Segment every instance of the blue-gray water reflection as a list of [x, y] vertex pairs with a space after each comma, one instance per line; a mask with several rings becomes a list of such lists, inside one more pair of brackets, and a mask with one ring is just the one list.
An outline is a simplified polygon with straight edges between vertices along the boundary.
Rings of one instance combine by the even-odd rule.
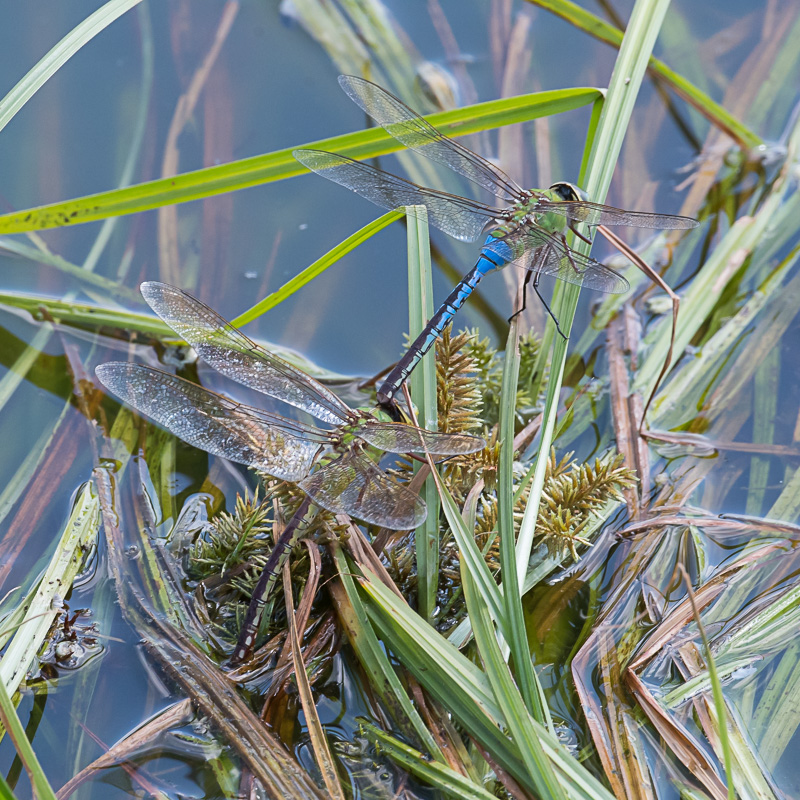
[[[181, 134], [170, 140], [170, 127], [179, 99], [191, 86], [215, 36], [223, 6], [211, 0], [171, 1], [128, 12], [71, 59], [0, 133], [0, 211], [18, 210], [117, 187], [139, 123], [144, 131], [130, 180], [136, 183], [160, 177], [165, 159], [182, 173], [363, 128], [364, 117], [337, 87], [338, 67], [284, 5], [243, 2]], [[161, 279], [168, 246], [158, 220], [174, 233], [178, 263], [171, 279], [231, 319], [378, 215], [373, 205], [311, 174], [177, 207], [173, 223], [156, 211], [118, 218], [93, 270], [134, 290], [143, 279]], [[0, 315], [0, 386], [4, 457], [0, 465], [0, 560], [5, 588], [31, 582], [69, 513], [70, 497], [100, 458], [85, 413], [72, 393], [77, 368], [120, 355], [67, 327], [46, 337], [41, 326], [8, 311]], [[99, 623], [102, 654], [75, 671], [48, 664], [47, 681], [23, 697], [19, 712], [55, 788], [127, 733], [180, 697], [150, 661], [114, 602], [114, 589], [99, 569], [68, 600], [71, 609], [91, 608]], [[440, 6], [459, 50], [448, 53], [434, 3], [393, 3], [391, 9], [423, 59], [454, 75], [456, 92], [470, 94], [458, 79], [463, 69], [474, 82], [476, 100], [495, 99], [508, 84], [517, 92], [608, 83], [616, 51], [542, 11], [518, 2], [512, 10], [516, 39], [499, 24], [503, 4], [446, 0]], [[346, 374], [374, 374], [398, 358], [406, 328], [406, 238], [402, 225], [393, 225], [252, 326], [246, 332], [298, 350], [327, 369]], [[608, 203], [677, 214], [688, 189], [676, 191], [708, 125], [678, 99], [673, 117], [650, 81], [644, 84]], [[766, 10], [749, 3], [704, 6], [683, 2], [671, 7], [658, 54], [721, 101], [729, 80], [754, 47]], [[503, 167], [524, 185], [547, 185], [555, 179], [577, 180], [589, 110], [582, 109], [538, 123], [472, 141], [489, 157], [502, 151], [522, 155]], [[0, 38], [0, 72], [9, 88], [56, 42], [101, 2], [31, 0], [6, 8]], [[173, 732], [135, 762], [149, 779], [175, 793], [218, 796], [206, 769], [205, 732], [189, 725], [184, 740]], [[781, 339], [783, 374], [771, 384], [788, 450], [764, 453], [762, 510], [770, 507], [797, 467], [789, 442], [794, 424], [795, 325]], [[710, 514], [754, 512], [747, 496], [754, 455], [739, 451], [713, 451], [714, 463], [694, 501]], [[218, 502], [228, 506], [253, 477], [179, 444], [169, 484], [177, 507], [194, 492], [207, 491], [209, 469]], [[53, 267], [4, 255], [1, 290], [108, 305], [108, 295]], [[355, 717], [369, 714], [367, 693], [344, 656], [337, 656], [323, 685], [325, 720], [340, 740], [355, 738]], [[39, 233], [51, 252], [76, 265], [84, 264], [102, 229], [101, 222]], [[729, 27], [740, 34], [711, 71], [699, 47], [683, 52], [682, 24], [700, 44]], [[496, 275], [483, 283], [479, 292], [501, 321], [513, 311], [515, 283]], [[613, 438], [608, 407], [603, 405], [594, 430], [564, 444], [585, 459]], [[459, 275], [470, 269], [478, 250], [433, 232], [433, 242]], [[789, 117], [788, 100], [750, 122], [766, 140], [778, 141]], [[103, 798], [124, 797], [139, 789], [118, 766], [101, 776]], [[7, 737], [0, 749], [0, 771], [14, 780], [19, 798], [31, 795]], [[745, 197], [765, 180], [754, 168], [740, 184], [720, 185], [719, 192]], [[692, 455], [665, 453], [654, 469], [668, 480]], [[584, 292], [573, 337], [577, 342], [598, 298]], [[458, 323], [491, 330], [476, 304], [470, 300]], [[580, 633], [583, 611], [555, 636], [562, 645]], [[433, 280], [436, 300], [448, 293], [454, 281], [438, 270]], [[557, 702], [564, 721], [574, 717], [574, 697], [563, 695]], [[688, 283], [701, 258], [697, 252], [675, 278]], [[305, 764], [311, 764], [303, 732], [290, 726]], [[750, 424], [738, 436], [758, 442], [763, 433]], [[709, 560], [723, 564], [722, 544], [707, 549]], [[149, 50], [152, 46], [152, 84], [142, 77]], [[43, 352], [26, 363], [25, 345], [33, 342]], [[569, 678], [553, 670], [546, 677], [552, 688]], [[141, 97], [151, 91], [145, 118], [137, 116]], [[366, 784], [380, 784], [387, 776], [378, 766]], [[605, 374], [605, 357], [599, 349], [593, 372]], [[741, 300], [734, 295], [721, 313], [734, 312]], [[392, 171], [402, 169], [392, 156], [380, 162]], [[589, 604], [588, 592], [576, 591], [574, 603]], [[542, 589], [535, 602], [556, 602]], [[777, 263], [791, 249], [786, 244], [772, 259]], [[126, 306], [143, 313], [144, 307], [127, 298]], [[499, 52], [513, 53], [513, 61], [498, 61]], [[358, 774], [358, 755], [345, 766]], [[83, 740], [83, 724], [98, 741]], [[725, 434], [712, 426], [709, 440]], [[747, 411], [731, 406], [728, 417]], [[540, 308], [530, 318], [544, 320]]]

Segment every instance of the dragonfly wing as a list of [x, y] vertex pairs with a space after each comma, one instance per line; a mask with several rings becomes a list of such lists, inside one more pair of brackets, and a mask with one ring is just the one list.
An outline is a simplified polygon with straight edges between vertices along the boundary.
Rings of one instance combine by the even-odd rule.
[[392, 210], [402, 206], [426, 205], [431, 224], [457, 239], [464, 241], [473, 241], [479, 237], [487, 223], [502, 211], [458, 196], [425, 188], [361, 162], [343, 156], [322, 151], [300, 149], [293, 152], [294, 157], [310, 170], [353, 191], [379, 206]]
[[429, 453], [435, 456], [449, 456], [477, 452], [485, 447], [485, 441], [480, 437], [464, 434], [450, 434], [425, 430], [408, 425], [370, 420], [365, 422], [352, 432], [375, 447], [393, 453]]
[[224, 458], [261, 470], [282, 480], [296, 481], [307, 475], [321, 444], [325, 441], [324, 432], [228, 399], [181, 378], [146, 366], [122, 362], [112, 362], [98, 365], [96, 373], [102, 384], [121, 400], [152, 419], [188, 444]]
[[563, 281], [595, 290], [614, 294], [626, 292], [629, 288], [629, 282], [614, 270], [589, 257], [572, 250], [562, 238], [537, 227], [527, 225], [484, 246], [484, 250], [489, 250], [502, 259], [533, 272], [554, 277]]
[[499, 168], [461, 144], [443, 134], [392, 94], [372, 82], [354, 76], [340, 75], [339, 83], [348, 96], [393, 137], [406, 146], [437, 162], [441, 163], [507, 202], [512, 204], [522, 197], [523, 193], [520, 187]]
[[167, 325], [196, 350], [200, 358], [222, 374], [244, 385], [301, 409], [328, 423], [341, 424], [351, 416], [350, 409], [332, 392], [302, 371], [260, 347], [208, 306], [178, 288], [162, 283], [152, 281], [141, 284], [141, 292], [150, 306]]
[[397, 530], [411, 530], [424, 521], [427, 511], [424, 502], [416, 495], [393, 480], [363, 453], [351, 450], [340, 458], [321, 467], [297, 484], [320, 506], [334, 513], [345, 513], [365, 522]]
[[585, 201], [540, 201], [536, 207], [536, 212], [553, 212], [572, 220], [584, 222], [590, 225], [627, 226], [650, 229], [679, 230], [695, 228], [700, 224], [697, 220], [683, 216], [621, 210], [613, 207]]

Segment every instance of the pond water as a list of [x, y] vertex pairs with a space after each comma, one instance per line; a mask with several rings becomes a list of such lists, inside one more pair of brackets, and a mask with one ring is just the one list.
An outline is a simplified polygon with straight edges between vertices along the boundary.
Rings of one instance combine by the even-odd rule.
[[[118, 188], [128, 163], [133, 184], [288, 148], [364, 128], [364, 115], [337, 86], [337, 74], [359, 61], [343, 32], [325, 23], [326, 41], [308, 25], [331, 7], [302, 2], [172, 0], [135, 7], [92, 40], [45, 84], [0, 133], [0, 214]], [[365, 200], [312, 174], [117, 219], [108, 231], [100, 221], [0, 239], [0, 292], [148, 312], [136, 289], [143, 279], [176, 283], [231, 320], [381, 213]], [[617, 207], [705, 217], [702, 229], [681, 242], [666, 280], [686, 292], [738, 215], [754, 214], [749, 202], [777, 180], [797, 98], [798, 68], [782, 37], [799, 22], [790, 2], [682, 2], [672, 4], [655, 53], [747, 125], [768, 144], [742, 165], [734, 145], [710, 133], [707, 119], [664, 86], [645, 79], [607, 202]], [[703, 524], [721, 514], [775, 515], [793, 524], [800, 508], [784, 491], [798, 476], [797, 302], [789, 258], [798, 242], [796, 218], [786, 219], [778, 204], [774, 218], [789, 229], [762, 233], [759, 259], [735, 260], [750, 252], [744, 241], [732, 254], [722, 280], [709, 284], [710, 307], [690, 306], [704, 320], [677, 354], [682, 368], [703, 355], [708, 339], [784, 266], [786, 290], [768, 294], [766, 315], [740, 328], [726, 354], [707, 363], [707, 379], [686, 383], [675, 405], [662, 409], [661, 428], [706, 436], [701, 442], [661, 442], [652, 452], [651, 487], [666, 507], [688, 504], [703, 510], [690, 534], [670, 533], [676, 547], [698, 548], [695, 576], [706, 577], [758, 537], [747, 531], [719, 540]], [[45, 564], [70, 513], [72, 498], [103, 458], [96, 431], [74, 395], [73, 377], [91, 379], [95, 365], [131, 354], [126, 338], [109, 339], [71, 325], [48, 327], [4, 305], [0, 309], [0, 418], [4, 441], [0, 478], [0, 563], [4, 593], [29, 584]], [[608, 85], [617, 51], [535, 5], [503, 0], [417, 0], [387, 4], [409, 60], [394, 67], [431, 77], [458, 105], [549, 89]], [[53, 787], [59, 788], [102, 751], [179, 698], [119, 611], [102, 541], [67, 606], [90, 611], [97, 625], [78, 664], [48, 662], [20, 700], [19, 713]], [[249, 336], [297, 351], [325, 371], [346, 376], [373, 376], [399, 358], [408, 326], [405, 229], [394, 223], [246, 329]], [[587, 107], [470, 139], [525, 187], [577, 180], [591, 110]], [[604, 453], [616, 438], [606, 387], [608, 358], [603, 335], [590, 333], [599, 295], [583, 292], [570, 342], [587, 344], [567, 370], [565, 401], [576, 388], [594, 418], [573, 437], [567, 427], [554, 445], [582, 460]], [[5, 92], [100, 2], [31, 0], [5, 8], [0, 38], [0, 68]], [[169, 796], [222, 796], [202, 766], [215, 744], [188, 725], [174, 728], [130, 757]], [[630, 597], [616, 597], [612, 573], [636, 557], [636, 540], [602, 564], [602, 549], [557, 587], [542, 585], [526, 606], [537, 620], [572, 602], [603, 607], [612, 627]], [[232, 508], [237, 492], [256, 483], [248, 471], [179, 444], [173, 474], [159, 475], [178, 509], [198, 492], [210, 492], [218, 507]], [[581, 634], [584, 612], [575, 610], [550, 637], [545, 623], [530, 621], [531, 641], [565, 730], [582, 726], [566, 660]], [[332, 662], [318, 701], [323, 723], [333, 740], [351, 741], [356, 717], [369, 711], [368, 691], [347, 650]], [[486, 279], [459, 315], [457, 327], [476, 326], [501, 347], [520, 278], [513, 268]], [[478, 248], [432, 231], [436, 303], [474, 263]], [[80, 791], [110, 800], [140, 790], [129, 771], [116, 764], [99, 773]], [[390, 796], [395, 774], [357, 754], [341, 761], [379, 796]], [[45, 259], [25, 256], [40, 247], [76, 266], [87, 263], [117, 289], [82, 281]], [[31, 793], [8, 736], [0, 746], [0, 770], [21, 798]], [[750, 663], [735, 673], [730, 700], [744, 717], [754, 706], [744, 682]], [[760, 598], [791, 584], [794, 569], [784, 563], [779, 576], [750, 590]], [[582, 4], [606, 20], [628, 19], [630, 5]], [[774, 771], [787, 797], [798, 778], [783, 760]], [[304, 764], [313, 763], [304, 738], [294, 728], [289, 736]], [[547, 316], [534, 302], [521, 318], [541, 329]], [[647, 331], [662, 321], [643, 301], [636, 301]], [[220, 392], [231, 387], [200, 367], [201, 382]], [[119, 522], [125, 534], [138, 521], [129, 504]], [[633, 247], [647, 243], [639, 231], [619, 229]], [[672, 601], [664, 586], [653, 584], [664, 614]], [[401, 174], [408, 163], [391, 156], [381, 166]], [[175, 112], [188, 96], [195, 105], [182, 121]], [[787, 549], [794, 533], [769, 531]], [[601, 587], [589, 598], [590, 577], [602, 574]], [[599, 241], [593, 257], [608, 257], [611, 248]], [[443, 188], [466, 194], [469, 188], [454, 181]], [[588, 748], [588, 735], [564, 734]], [[370, 54], [370, 45], [354, 36], [353, 44]], [[654, 552], [667, 545], [646, 540]], [[629, 520], [619, 511], [617, 529]]]

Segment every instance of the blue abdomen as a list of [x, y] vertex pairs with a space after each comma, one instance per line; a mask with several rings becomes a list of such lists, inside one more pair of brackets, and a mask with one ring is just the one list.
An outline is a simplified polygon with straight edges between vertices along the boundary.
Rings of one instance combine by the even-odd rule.
[[503, 267], [513, 260], [513, 254], [511, 249], [507, 243], [501, 239], [490, 233], [487, 237], [482, 248], [480, 257], [476, 266], [479, 271], [484, 275], [489, 272]]

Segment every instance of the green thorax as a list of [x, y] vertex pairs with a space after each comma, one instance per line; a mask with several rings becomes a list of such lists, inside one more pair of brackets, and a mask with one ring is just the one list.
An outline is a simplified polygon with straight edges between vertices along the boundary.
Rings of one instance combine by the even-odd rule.
[[527, 197], [508, 208], [496, 230], [506, 234], [524, 224], [532, 224], [550, 233], [562, 233], [567, 226], [568, 217], [550, 210], [553, 205], [569, 202], [586, 201], [586, 195], [582, 190], [572, 184], [564, 182], [554, 183], [548, 190], [531, 189], [526, 192]]

